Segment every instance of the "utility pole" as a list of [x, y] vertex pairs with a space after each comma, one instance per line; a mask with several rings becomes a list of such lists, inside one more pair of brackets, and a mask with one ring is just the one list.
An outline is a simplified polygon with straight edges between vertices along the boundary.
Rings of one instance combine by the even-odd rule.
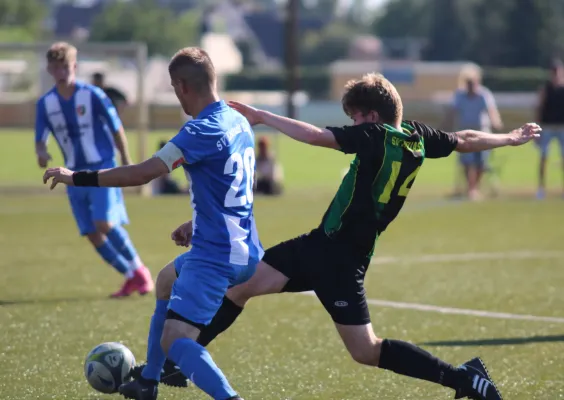
[[298, 88], [298, 51], [298, 14], [299, 0], [287, 0], [286, 8], [285, 29], [285, 53], [286, 75], [286, 88], [287, 94], [286, 115], [290, 118], [296, 118], [296, 108], [294, 102], [294, 96]]

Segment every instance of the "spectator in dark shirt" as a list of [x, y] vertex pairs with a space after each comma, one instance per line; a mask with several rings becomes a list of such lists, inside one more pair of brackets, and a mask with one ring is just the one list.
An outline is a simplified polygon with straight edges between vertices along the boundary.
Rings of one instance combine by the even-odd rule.
[[105, 77], [103, 73], [97, 72], [92, 75], [92, 84], [104, 90], [106, 94], [110, 99], [120, 115], [123, 109], [127, 104], [127, 99], [124, 93], [119, 90], [115, 88], [111, 87], [105, 85]]
[[539, 93], [539, 103], [537, 113], [537, 118], [543, 129], [541, 136], [537, 141], [540, 151], [539, 177], [537, 198], [542, 199], [545, 197], [545, 186], [547, 158], [550, 143], [554, 138], [559, 142], [563, 165], [563, 173], [564, 171], [564, 63], [557, 59], [552, 65], [550, 78], [541, 89]]
[[283, 172], [281, 166], [278, 164], [274, 155], [271, 151], [268, 139], [262, 135], [258, 141], [258, 151], [256, 157], [256, 193], [268, 195], [278, 195], [282, 193]]

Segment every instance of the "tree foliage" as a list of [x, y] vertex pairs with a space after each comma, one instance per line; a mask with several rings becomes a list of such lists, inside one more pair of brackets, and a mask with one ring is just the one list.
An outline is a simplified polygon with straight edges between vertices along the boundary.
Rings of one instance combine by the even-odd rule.
[[160, 6], [153, 0], [140, 0], [136, 2], [118, 2], [112, 3], [95, 19], [91, 31], [91, 40], [96, 41], [121, 42], [138, 41], [147, 43], [149, 55], [157, 54], [169, 56], [182, 47], [196, 44], [197, 40], [199, 21], [198, 15], [193, 11], [178, 17], [173, 14], [171, 10]]
[[564, 57], [564, 2], [555, 0], [424, 0], [391, 0], [373, 24], [373, 32], [382, 37], [417, 37], [426, 39], [427, 45], [424, 54], [424, 59], [435, 60], [471, 60], [487, 65], [518, 67], [545, 65], [555, 56]]
[[27, 39], [32, 40], [40, 37], [43, 26], [42, 22], [46, 14], [46, 10], [44, 4], [39, 0], [0, 0], [0, 24], [2, 36], [1, 39], [4, 41], [10, 41], [16, 39]]

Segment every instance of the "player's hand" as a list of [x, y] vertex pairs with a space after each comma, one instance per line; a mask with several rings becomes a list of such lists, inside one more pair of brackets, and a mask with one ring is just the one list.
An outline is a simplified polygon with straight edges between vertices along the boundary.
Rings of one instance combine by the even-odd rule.
[[50, 179], [52, 178], [50, 189], [52, 190], [58, 183], [62, 183], [73, 187], [73, 171], [66, 168], [58, 167], [56, 168], [50, 168], [44, 173], [43, 180], [44, 184], [47, 184]]
[[38, 152], [37, 155], [37, 159], [38, 165], [42, 168], [46, 168], [48, 164], [48, 163], [52, 158], [50, 154], [46, 151], [42, 151], [44, 152]]
[[188, 247], [190, 246], [192, 238], [192, 221], [188, 221], [188, 222], [181, 225], [171, 233], [171, 238], [177, 246]]
[[514, 146], [518, 146], [526, 143], [534, 139], [540, 138], [540, 133], [543, 129], [535, 123], [527, 123], [520, 128], [515, 130], [510, 133], [512, 140], [511, 144]]
[[243, 115], [248, 121], [251, 126], [257, 125], [262, 123], [261, 114], [261, 110], [245, 104], [239, 102], [233, 101], [228, 101], [228, 105]]

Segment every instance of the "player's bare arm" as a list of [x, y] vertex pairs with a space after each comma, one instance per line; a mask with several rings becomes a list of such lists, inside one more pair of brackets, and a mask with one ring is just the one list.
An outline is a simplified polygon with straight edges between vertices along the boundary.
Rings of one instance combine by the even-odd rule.
[[239, 102], [229, 102], [229, 105], [245, 116], [251, 125], [263, 124], [277, 130], [298, 141], [316, 146], [325, 147], [335, 149], [341, 149], [335, 138], [334, 134], [329, 130], [315, 126], [311, 124], [281, 116], [267, 111], [261, 110]]
[[46, 143], [42, 141], [35, 143], [35, 149], [38, 165], [42, 168], [46, 168], [48, 164], [48, 162], [52, 159], [50, 154], [48, 153]]
[[455, 133], [458, 139], [458, 143], [455, 150], [463, 153], [468, 152], [477, 152], [507, 146], [518, 146], [527, 143], [532, 140], [540, 137], [541, 127], [535, 123], [527, 123], [521, 127], [508, 133], [502, 134], [495, 134], [471, 130], [460, 131]]
[[143, 185], [158, 177], [169, 173], [168, 167], [163, 160], [157, 157], [154, 157], [139, 164], [131, 165], [96, 171], [73, 171], [63, 167], [50, 168], [44, 173], [43, 180], [45, 184], [52, 179], [50, 190], [52, 190], [58, 183], [62, 183], [71, 186], [130, 187]]
[[114, 140], [116, 147], [120, 154], [121, 160], [122, 165], [126, 166], [132, 164], [131, 158], [129, 152], [128, 143], [123, 126], [121, 126], [119, 130], [114, 134]]

